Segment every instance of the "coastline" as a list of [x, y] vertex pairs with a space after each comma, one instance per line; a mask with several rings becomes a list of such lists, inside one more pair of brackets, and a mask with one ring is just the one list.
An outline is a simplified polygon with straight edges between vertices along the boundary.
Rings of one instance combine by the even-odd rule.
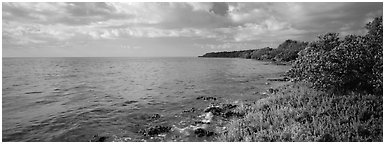
[[[266, 74], [262, 81], [266, 83], [260, 86], [259, 91], [250, 97], [244, 97], [233, 100], [209, 96], [200, 96], [184, 105], [184, 109], [179, 116], [180, 117], [187, 113], [190, 115], [185, 119], [174, 121], [162, 126], [158, 125], [145, 128], [140, 131], [152, 141], [219, 141], [234, 142], [238, 141], [243, 142], [263, 141], [276, 142], [310, 141], [321, 142], [344, 141], [382, 141], [382, 96], [376, 95], [370, 95], [353, 92], [345, 95], [336, 95], [310, 88], [309, 84], [291, 81], [284, 73]], [[196, 105], [196, 101], [204, 101], [204, 104]], [[267, 64], [275, 64], [271, 62]], [[350, 114], [355, 113], [359, 115]], [[125, 141], [121, 139], [119, 141]]]
[[[186, 99], [176, 103], [169, 103], [169, 105], [175, 105], [175, 107], [169, 108], [155, 105], [152, 109], [162, 109], [162, 111], [166, 111], [170, 114], [157, 113], [146, 116], [142, 117], [144, 121], [148, 121], [148, 124], [140, 124], [136, 127], [132, 131], [135, 136], [122, 137], [106, 140], [119, 142], [130, 141], [144, 141], [148, 142], [171, 141], [177, 141], [181, 142], [186, 141], [209, 141], [214, 142], [219, 140], [218, 138], [222, 135], [228, 124], [233, 120], [242, 119], [245, 115], [245, 113], [240, 113], [236, 111], [239, 107], [243, 107], [244, 103], [254, 103], [260, 100], [268, 98], [274, 93], [276, 93], [277, 88], [290, 83], [286, 78], [285, 72], [280, 72], [260, 75], [258, 80], [250, 78], [246, 80], [241, 80], [237, 82], [242, 86], [249, 85], [244, 87], [237, 97], [226, 97], [215, 95], [201, 95]], [[101, 137], [97, 137], [91, 141], [99, 141]], [[255, 86], [250, 86], [251, 83], [260, 84]], [[266, 62], [269, 66], [271, 63]]]

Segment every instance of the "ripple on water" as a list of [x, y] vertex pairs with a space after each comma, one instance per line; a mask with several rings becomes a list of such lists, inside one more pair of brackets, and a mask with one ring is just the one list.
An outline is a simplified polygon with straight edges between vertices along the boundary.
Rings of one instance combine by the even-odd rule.
[[44, 92], [41, 91], [33, 91], [24, 93], [25, 94], [39, 94]]
[[[172, 126], [174, 124], [181, 129], [185, 128], [195, 121], [200, 120], [197, 113], [202, 112], [202, 105], [210, 103], [215, 101], [196, 100], [196, 96], [223, 96], [223, 98], [239, 91], [246, 91], [253, 90], [253, 88], [246, 89], [242, 86], [254, 81], [247, 81], [250, 76], [240, 77], [231, 81], [231, 77], [259, 73], [252, 69], [237, 70], [246, 65], [260, 68], [271, 66], [263, 66], [254, 61], [230, 59], [192, 59], [187, 58], [167, 59], [94, 58], [53, 58], [43, 59], [37, 58], [35, 59], [6, 59], [3, 66], [3, 107], [3, 125], [10, 123], [10, 129], [3, 129], [3, 141], [88, 141], [92, 140], [101, 141], [112, 141], [114, 136], [127, 141], [158, 141], [139, 134], [139, 130], [158, 125]], [[187, 138], [176, 132], [171, 134], [158, 136], [165, 141], [204, 141], [208, 138], [196, 138], [193, 131]], [[161, 118], [154, 119], [150, 118], [155, 114], [159, 114]], [[15, 124], [14, 120], [28, 123]], [[275, 69], [267, 69], [268, 72], [275, 72]], [[261, 75], [255, 79], [261, 79], [266, 75]], [[185, 110], [189, 113], [179, 114]], [[226, 75], [226, 73], [234, 73], [234, 75]], [[190, 112], [191, 107], [197, 108]], [[180, 135], [179, 138], [171, 135]], [[12, 88], [4, 90], [7, 86]], [[165, 100], [169, 103], [161, 103]]]

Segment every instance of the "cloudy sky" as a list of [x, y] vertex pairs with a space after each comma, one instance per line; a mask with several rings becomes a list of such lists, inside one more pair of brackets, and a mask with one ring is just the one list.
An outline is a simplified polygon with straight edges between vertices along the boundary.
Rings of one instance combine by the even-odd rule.
[[306, 41], [314, 40], [317, 35], [327, 32], [338, 32], [343, 35], [350, 34], [361, 34], [365, 33], [364, 25], [377, 16], [382, 16], [382, 3], [263, 3], [259, 2], [251, 3], [183, 3], [176, 2], [172, 3], [2, 3], [2, 47], [3, 57], [15, 56], [28, 57], [64, 57], [69, 56], [80, 57], [87, 56], [92, 57], [109, 56], [147, 57], [178, 56], [196, 56], [213, 51], [223, 51], [262, 48], [267, 46], [276, 47], [286, 39]]

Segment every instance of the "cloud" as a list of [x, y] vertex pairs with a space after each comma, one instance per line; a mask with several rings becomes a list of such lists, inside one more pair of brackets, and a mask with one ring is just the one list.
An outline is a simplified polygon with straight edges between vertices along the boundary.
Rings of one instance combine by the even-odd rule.
[[218, 15], [225, 16], [228, 14], [229, 8], [228, 4], [224, 2], [215, 2], [217, 3], [213, 3], [213, 5], [211, 9], [210, 8], [210, 12], [212, 12]]
[[[112, 44], [116, 41], [122, 41], [134, 39], [143, 44], [152, 39], [157, 39], [153, 45], [158, 46], [162, 39], [187, 39], [185, 45], [192, 45], [200, 40], [202, 45], [207, 45], [207, 47], [226, 48], [230, 49], [258, 47], [275, 46], [287, 39], [303, 40], [307, 41], [312, 40], [319, 34], [327, 32], [338, 32], [343, 35], [352, 34], [365, 34], [364, 25], [375, 17], [382, 16], [382, 3], [265, 3], [257, 2], [253, 3], [221, 2], [209, 2], [197, 3], [193, 2], [183, 3], [107, 3], [9, 3], [3, 3], [3, 34], [3, 41], [6, 46], [28, 47], [32, 45], [43, 46], [75, 41], [85, 41], [94, 44], [100, 41], [107, 41]], [[73, 43], [74, 48], [81, 43]]]
[[224, 43], [220, 44], [196, 44], [194, 45], [203, 49], [207, 49], [216, 51], [220, 51], [237, 50], [241, 50], [254, 48], [255, 46], [254, 44], [246, 43]]
[[4, 11], [3, 20], [20, 21], [32, 23], [47, 24], [54, 24], [77, 25], [86, 25], [95, 22], [101, 21], [105, 21], [111, 19], [127, 19], [133, 16], [125, 13], [119, 13], [114, 6], [108, 3], [85, 3], [77, 2], [75, 3], [3, 3], [3, 13]]

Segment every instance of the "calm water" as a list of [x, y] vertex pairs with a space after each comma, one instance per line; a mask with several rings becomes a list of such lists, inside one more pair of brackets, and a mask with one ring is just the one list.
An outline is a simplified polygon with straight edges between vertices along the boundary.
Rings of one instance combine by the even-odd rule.
[[[181, 111], [194, 107], [198, 108], [206, 106], [207, 102], [196, 101], [197, 96], [212, 96], [217, 97], [221, 100], [230, 100], [260, 98], [256, 93], [261, 90], [264, 84], [264, 79], [272, 74], [286, 71], [289, 67], [281, 66], [267, 65], [263, 62], [253, 60], [239, 59], [176, 58], [175, 58], [3, 58], [2, 89], [2, 123], [3, 141], [88, 141], [96, 135], [102, 135], [107, 137], [109, 141], [117, 140], [138, 141], [145, 139], [137, 132], [144, 127], [155, 124], [171, 124], [190, 119], [195, 116], [186, 116], [180, 115]], [[159, 114], [162, 118], [156, 121], [146, 119], [153, 114]], [[202, 139], [191, 139], [191, 137], [179, 138], [179, 141], [202, 141]]]

